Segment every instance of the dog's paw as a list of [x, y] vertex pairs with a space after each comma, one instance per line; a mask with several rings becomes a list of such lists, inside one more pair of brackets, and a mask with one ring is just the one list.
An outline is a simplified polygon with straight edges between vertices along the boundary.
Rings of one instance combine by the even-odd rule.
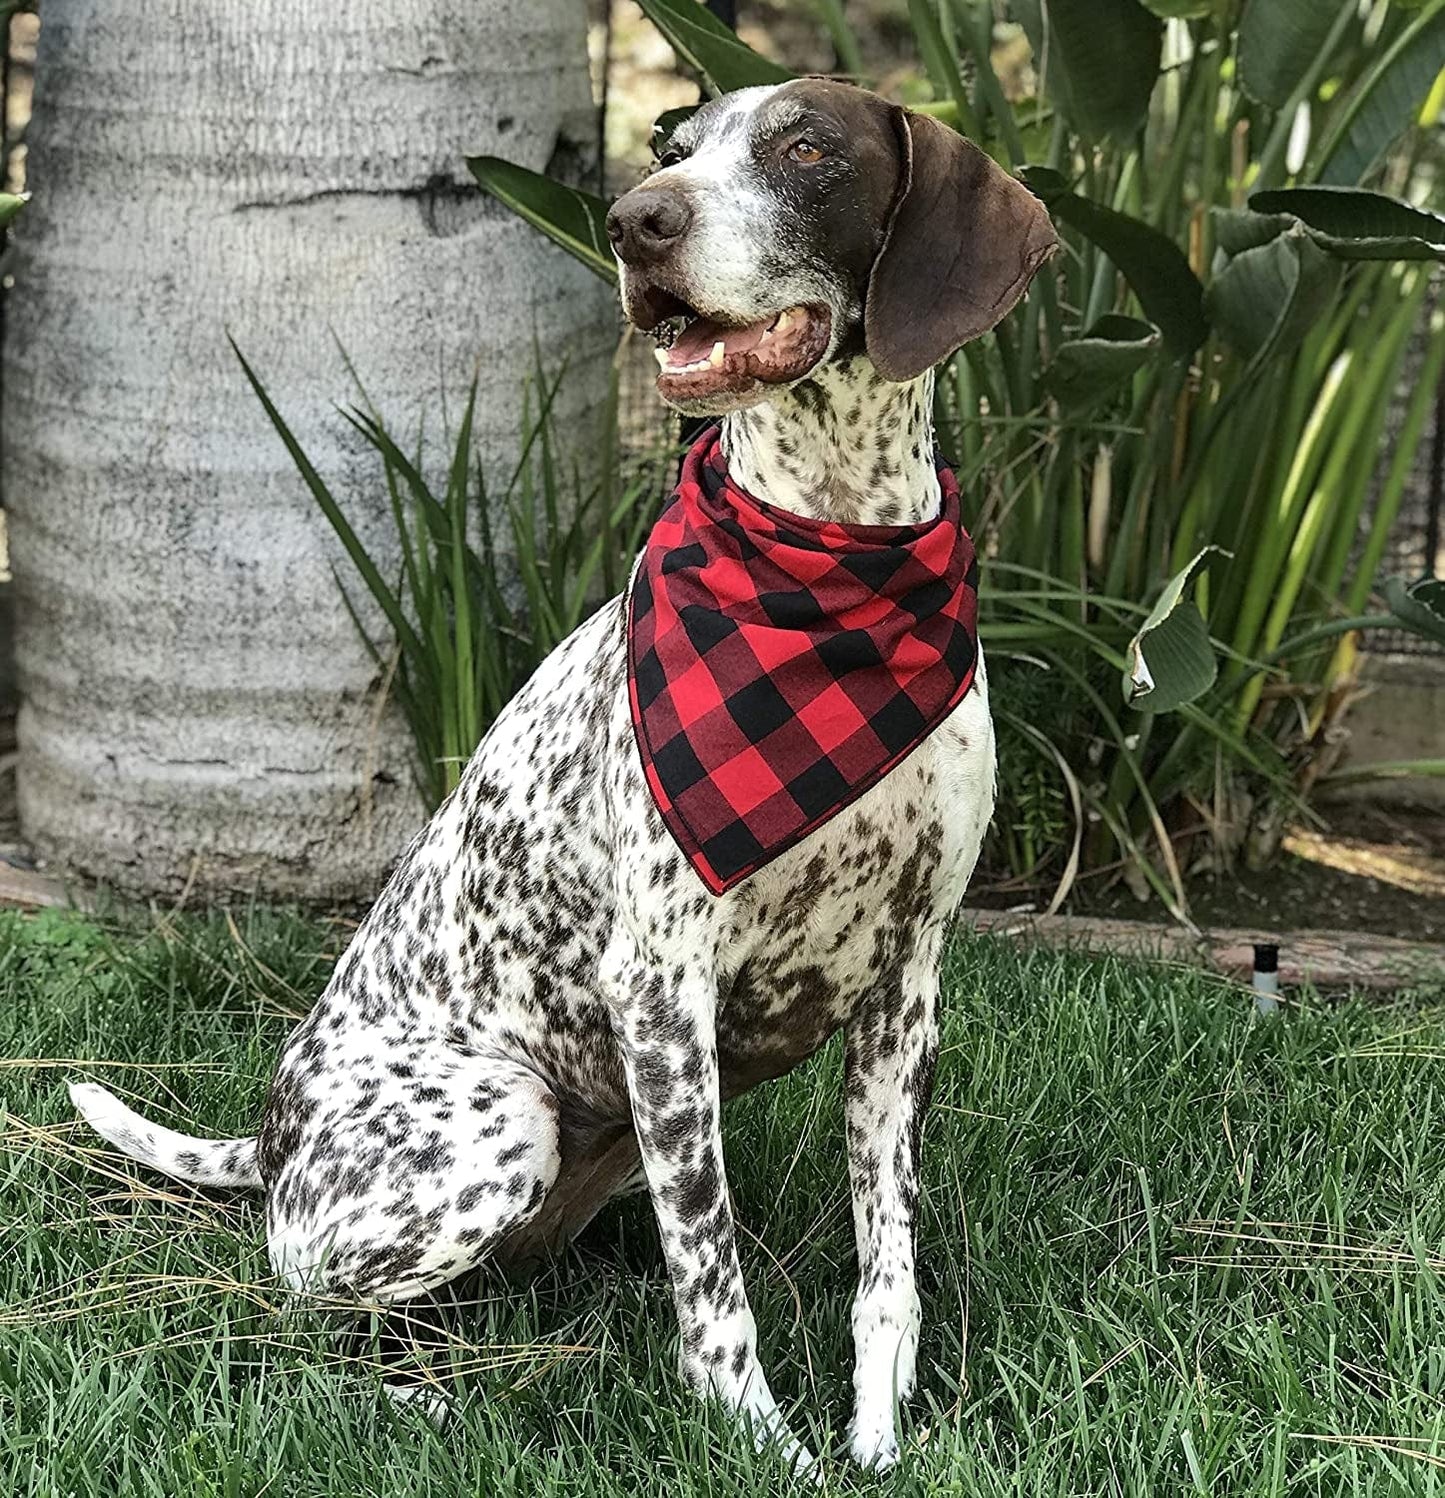
[[811, 1450], [794, 1435], [763, 1385], [766, 1398], [749, 1400], [737, 1412], [747, 1425], [757, 1451], [775, 1451], [796, 1476], [804, 1476], [815, 1482], [821, 1481], [821, 1468]]
[[382, 1383], [382, 1391], [395, 1409], [418, 1413], [437, 1429], [444, 1429], [454, 1413], [454, 1400], [436, 1387], [428, 1384], [404, 1384]]
[[881, 1420], [854, 1421], [849, 1431], [849, 1451], [853, 1460], [866, 1469], [882, 1472], [892, 1468], [899, 1459], [899, 1442], [891, 1416], [885, 1425]]
[[816, 1481], [820, 1479], [821, 1471], [818, 1462], [810, 1449], [793, 1435], [778, 1411], [773, 1410], [764, 1415], [748, 1410], [747, 1414], [755, 1445], [759, 1451], [770, 1450], [776, 1451], [797, 1476], [805, 1475]]

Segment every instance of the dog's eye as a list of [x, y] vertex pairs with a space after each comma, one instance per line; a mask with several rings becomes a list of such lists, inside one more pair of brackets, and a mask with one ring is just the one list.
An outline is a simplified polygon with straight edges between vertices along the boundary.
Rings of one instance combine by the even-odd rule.
[[803, 137], [790, 144], [786, 153], [790, 159], [800, 164], [809, 165], [815, 164], [823, 159], [824, 152], [807, 137]]
[[670, 147], [663, 150], [656, 158], [656, 164], [659, 169], [668, 168], [680, 164], [684, 158], [679, 150]]

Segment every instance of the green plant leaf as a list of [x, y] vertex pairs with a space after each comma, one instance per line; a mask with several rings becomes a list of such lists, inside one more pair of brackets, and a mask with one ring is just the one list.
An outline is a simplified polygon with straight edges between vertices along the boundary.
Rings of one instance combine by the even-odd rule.
[[1333, 116], [1317, 156], [1321, 164], [1313, 175], [1320, 184], [1355, 185], [1371, 172], [1389, 146], [1412, 121], [1445, 64], [1445, 0], [1432, 0], [1372, 63]]
[[1285, 105], [1316, 59], [1342, 9], [1355, 0], [1247, 0], [1238, 28], [1237, 49], [1239, 79], [1246, 93], [1256, 101], [1279, 108]]
[[353, 564], [387, 618], [403, 647], [412, 657], [423, 654], [421, 642], [406, 617], [396, 592], [384, 579], [326, 484], [312, 464], [266, 390], [228, 332], [227, 338], [247, 380], [317, 503], [345, 548]]
[[1024, 181], [1044, 202], [1055, 217], [1081, 232], [1108, 255], [1135, 293], [1148, 319], [1160, 328], [1166, 348], [1175, 356], [1187, 356], [1204, 341], [1210, 330], [1203, 311], [1203, 287], [1177, 244], [1150, 225], [1071, 192], [1061, 174], [1048, 168], [1031, 166], [1020, 172]]
[[1344, 769], [1332, 772], [1322, 777], [1323, 781], [1333, 786], [1377, 780], [1412, 778], [1445, 778], [1445, 758], [1424, 758], [1413, 760], [1375, 762], [1348, 766]]
[[1204, 619], [1192, 601], [1184, 599], [1184, 591], [1193, 572], [1206, 555], [1221, 548], [1210, 546], [1202, 550], [1164, 586], [1163, 592], [1138, 633], [1129, 642], [1122, 682], [1125, 703], [1145, 711], [1165, 713], [1189, 704], [1207, 691], [1217, 677], [1217, 662]]
[[1105, 314], [1079, 337], [1062, 343], [1045, 375], [1045, 386], [1066, 410], [1080, 414], [1102, 403], [1159, 351], [1161, 331], [1151, 323], [1119, 314]]
[[724, 93], [747, 86], [783, 83], [797, 75], [765, 58], [744, 43], [697, 0], [638, 0], [641, 9], [672, 47], [681, 62], [700, 75], [713, 93]]
[[830, 34], [838, 61], [842, 70], [856, 80], [861, 78], [865, 71], [864, 64], [855, 34], [849, 25], [844, 10], [844, 0], [813, 0], [813, 5]]
[[1258, 213], [1250, 209], [1232, 209], [1216, 207], [1211, 209], [1211, 220], [1217, 249], [1227, 256], [1232, 257], [1246, 250], [1267, 244], [1283, 232], [1295, 221], [1290, 215]]
[[1013, 7], [1027, 34], [1045, 87], [1078, 132], [1094, 142], [1109, 136], [1127, 140], [1143, 125], [1159, 71], [1164, 28], [1161, 19], [1137, 0], [1024, 0]]
[[0, 193], [0, 228], [12, 221], [30, 199], [30, 193], [24, 193], [19, 195], [4, 193]]
[[1445, 580], [1427, 577], [1408, 585], [1399, 577], [1387, 579], [1384, 589], [1388, 606], [1403, 626], [1441, 644], [1445, 644]]
[[1297, 222], [1264, 244], [1243, 250], [1228, 260], [1206, 290], [1205, 309], [1211, 323], [1233, 347], [1248, 358], [1276, 357], [1297, 347], [1326, 312], [1335, 295], [1342, 272], [1340, 264]]
[[931, 0], [908, 0], [908, 13], [915, 41], [935, 92], [947, 95], [954, 107], [954, 116], [949, 122], [971, 139], [981, 140], [982, 128], [973, 106], [957, 60], [945, 43]]
[[608, 204], [602, 198], [559, 182], [496, 156], [467, 157], [467, 164], [481, 188], [603, 278], [614, 284], [617, 278], [615, 262], [604, 230]]
[[1315, 186], [1259, 192], [1250, 197], [1250, 206], [1263, 213], [1289, 213], [1305, 224], [1314, 238], [1334, 255], [1345, 260], [1445, 260], [1445, 217], [1420, 209], [1398, 199], [1362, 189], [1333, 186]]

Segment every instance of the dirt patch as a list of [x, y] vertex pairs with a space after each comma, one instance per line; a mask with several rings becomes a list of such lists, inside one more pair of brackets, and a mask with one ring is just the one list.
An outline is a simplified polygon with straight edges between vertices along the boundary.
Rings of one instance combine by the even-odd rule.
[[[1244, 927], [1286, 931], [1322, 928], [1363, 931], [1436, 943], [1445, 942], [1445, 812], [1353, 804], [1333, 810], [1327, 830], [1295, 829], [1276, 862], [1267, 870], [1196, 879], [1189, 888], [1191, 914], [1201, 927]], [[1158, 901], [1139, 901], [1122, 883], [1082, 880], [1065, 907], [1068, 914], [1167, 921], [1168, 915]], [[1027, 904], [1027, 896], [982, 888], [968, 902], [983, 909], [1009, 909]]]
[[1326, 833], [1299, 831], [1290, 838], [1276, 866], [1264, 871], [1200, 883], [1194, 896], [1195, 918], [1209, 925], [1267, 925], [1289, 930], [1312, 926], [1359, 930], [1414, 938], [1424, 942], [1445, 942], [1445, 813], [1362, 806], [1339, 811]]
[[1069, 948], [1207, 967], [1238, 982], [1251, 983], [1260, 942], [1277, 945], [1277, 983], [1286, 991], [1308, 983], [1320, 992], [1344, 994], [1361, 988], [1389, 992], [1435, 993], [1445, 981], [1445, 946], [1358, 931], [1305, 930], [1282, 932], [1272, 928], [1219, 928], [1193, 933], [1178, 925], [1094, 916], [1060, 915], [1035, 917], [976, 910], [964, 915], [970, 928], [1052, 948]]

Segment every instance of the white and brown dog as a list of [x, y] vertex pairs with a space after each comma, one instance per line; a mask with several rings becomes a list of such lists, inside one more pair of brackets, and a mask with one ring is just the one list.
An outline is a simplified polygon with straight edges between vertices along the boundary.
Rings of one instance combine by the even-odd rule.
[[[994, 744], [981, 659], [967, 694], [899, 764], [808, 835], [719, 895], [704, 887], [665, 825], [640, 763], [629, 703], [626, 598], [605, 606], [554, 652], [491, 728], [456, 790], [406, 852], [312, 1011], [285, 1044], [257, 1137], [210, 1143], [156, 1127], [94, 1084], [73, 1086], [75, 1104], [103, 1137], [152, 1168], [197, 1184], [264, 1189], [271, 1263], [289, 1281], [386, 1305], [427, 1294], [489, 1258], [522, 1259], [566, 1241], [613, 1195], [645, 1183], [655, 1207], [680, 1323], [682, 1375], [693, 1388], [746, 1415], [801, 1462], [755, 1354], [755, 1326], [739, 1268], [719, 1117], [725, 1099], [790, 1069], [845, 1028], [847, 1145], [859, 1266], [852, 1454], [878, 1466], [897, 1458], [896, 1400], [912, 1389], [920, 1312], [913, 1265], [920, 1131], [934, 1073], [940, 944], [974, 866], [993, 805]], [[721, 444], [734, 483], [784, 512], [866, 526], [923, 525], [940, 511], [931, 429], [932, 367], [1008, 312], [1056, 241], [1039, 202], [953, 131], [852, 86], [810, 80], [742, 91], [710, 103], [678, 129], [653, 174], [614, 205], [609, 220], [628, 317], [649, 331], [682, 318], [677, 339], [660, 352], [659, 391], [678, 410], [723, 415]]]

